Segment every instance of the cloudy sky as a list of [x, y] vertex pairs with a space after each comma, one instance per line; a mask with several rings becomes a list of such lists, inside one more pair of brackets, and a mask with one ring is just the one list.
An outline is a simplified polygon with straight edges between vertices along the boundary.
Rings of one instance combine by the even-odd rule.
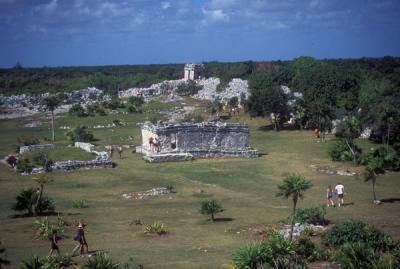
[[0, 67], [10, 67], [18, 62], [25, 66], [63, 66], [194, 62], [218, 60], [222, 61], [291, 59], [304, 55], [320, 58], [374, 57], [387, 55], [400, 56], [400, 0], [160, 0], [0, 0]]

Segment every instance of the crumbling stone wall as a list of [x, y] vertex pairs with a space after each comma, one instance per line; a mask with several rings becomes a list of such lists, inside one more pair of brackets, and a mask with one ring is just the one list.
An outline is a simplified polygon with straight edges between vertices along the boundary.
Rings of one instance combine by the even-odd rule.
[[55, 148], [55, 145], [53, 144], [35, 144], [37, 145], [22, 146], [19, 148], [19, 152], [20, 154], [31, 151], [36, 150], [51, 149]]
[[158, 151], [149, 153], [165, 154], [166, 153], [189, 153], [196, 157], [202, 157], [241, 156], [257, 156], [257, 151], [248, 147], [249, 128], [246, 124], [236, 123], [208, 122], [200, 123], [196, 124], [192, 123], [166, 124], [154, 124], [147, 122], [142, 127], [142, 149], [149, 150], [148, 137], [157, 137], [158, 143]]

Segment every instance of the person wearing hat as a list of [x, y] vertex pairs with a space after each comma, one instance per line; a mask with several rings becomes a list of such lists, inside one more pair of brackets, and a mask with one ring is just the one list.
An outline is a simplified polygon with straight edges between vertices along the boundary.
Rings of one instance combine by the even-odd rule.
[[76, 236], [75, 235], [74, 240], [79, 242], [79, 245], [78, 245], [73, 249], [72, 254], [74, 254], [79, 247], [80, 253], [80, 255], [83, 255], [84, 251], [84, 247], [86, 246], [86, 252], [88, 252], [88, 245], [85, 237], [84, 230], [85, 225], [83, 223], [79, 222], [77, 228], [78, 228]]

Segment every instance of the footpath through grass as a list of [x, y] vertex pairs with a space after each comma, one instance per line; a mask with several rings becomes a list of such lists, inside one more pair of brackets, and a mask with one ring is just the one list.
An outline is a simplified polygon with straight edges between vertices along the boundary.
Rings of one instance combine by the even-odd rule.
[[[113, 159], [117, 164], [117, 168], [52, 174], [54, 182], [45, 185], [45, 194], [53, 198], [61, 215], [70, 225], [65, 228], [65, 237], [60, 243], [61, 253], [70, 253], [74, 246], [74, 221], [83, 220], [88, 223], [87, 236], [90, 250], [106, 250], [120, 263], [126, 262], [131, 257], [147, 269], [220, 268], [230, 260], [232, 252], [247, 242], [256, 240], [251, 228], [273, 227], [290, 214], [291, 201], [276, 197], [277, 185], [287, 173], [301, 173], [314, 184], [299, 203], [300, 207], [318, 206], [325, 203], [325, 190], [327, 185], [342, 181], [346, 188], [346, 201], [349, 205], [342, 208], [328, 208], [328, 217], [333, 223], [351, 219], [360, 219], [376, 225], [399, 238], [400, 198], [399, 173], [390, 173], [378, 178], [377, 193], [380, 199], [398, 199], [378, 206], [372, 205], [372, 191], [370, 185], [357, 178], [319, 174], [312, 171], [309, 166], [313, 164], [342, 167], [357, 170], [362, 169], [348, 164], [333, 163], [328, 159], [327, 148], [329, 143], [318, 143], [313, 140], [310, 131], [287, 131], [275, 132], [264, 129], [265, 120], [240, 116], [238, 120], [246, 122], [251, 126], [250, 145], [265, 154], [256, 159], [206, 159], [189, 162], [150, 164], [144, 162], [140, 155], [125, 150], [122, 160], [115, 155]], [[7, 257], [12, 263], [11, 268], [17, 268], [19, 262], [33, 254], [45, 257], [50, 247], [50, 242], [36, 238], [33, 222], [35, 218], [12, 217], [16, 213], [10, 209], [17, 194], [22, 188], [36, 186], [31, 177], [17, 175], [2, 165], [0, 169], [0, 237], [7, 249]], [[57, 121], [57, 126], [83, 124], [91, 125], [109, 123], [115, 118], [124, 121], [128, 125], [109, 129], [91, 129], [98, 140], [97, 145], [128, 143], [140, 144], [140, 131], [136, 123], [142, 121], [146, 115], [111, 115], [106, 117], [84, 118], [61, 117]], [[29, 120], [0, 121], [2, 132], [0, 147], [1, 156], [11, 152], [18, 136], [31, 136], [41, 138], [49, 135], [48, 125], [44, 124], [36, 128], [21, 127]], [[122, 193], [145, 190], [168, 185], [173, 185], [177, 193], [144, 200], [126, 200], [121, 197]], [[201, 201], [207, 198], [219, 199], [226, 210], [216, 216], [220, 221], [208, 223], [205, 217], [199, 213]], [[169, 234], [159, 237], [150, 237], [143, 234], [143, 226], [133, 224], [135, 219], [140, 219], [145, 225], [158, 221], [166, 224]], [[65, 131], [56, 128], [57, 145], [64, 146], [68, 143], [64, 136]], [[88, 208], [73, 209], [72, 201], [85, 198]], [[133, 136], [133, 143], [128, 137]], [[51, 221], [57, 216], [50, 216]], [[199, 188], [205, 192], [198, 193]]]

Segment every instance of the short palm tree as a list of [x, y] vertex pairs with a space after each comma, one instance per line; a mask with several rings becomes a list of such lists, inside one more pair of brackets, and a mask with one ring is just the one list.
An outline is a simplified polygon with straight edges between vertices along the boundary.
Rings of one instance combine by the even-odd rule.
[[62, 101], [60, 97], [55, 95], [50, 95], [42, 100], [42, 105], [44, 108], [46, 110], [51, 112], [52, 119], [51, 123], [52, 133], [52, 141], [56, 140], [55, 139], [54, 119], [54, 111], [59, 105], [60, 107], [61, 101]]
[[279, 196], [287, 198], [291, 197], [293, 202], [293, 207], [290, 236], [289, 234], [290, 240], [291, 240], [293, 236], [293, 230], [295, 222], [295, 216], [297, 203], [299, 198], [302, 199], [303, 197], [303, 193], [312, 186], [311, 182], [306, 180], [303, 176], [296, 174], [291, 174], [286, 177], [281, 184], [278, 185], [278, 190], [277, 196]]
[[375, 188], [377, 178], [379, 174], [384, 174], [385, 172], [382, 160], [378, 158], [373, 158], [368, 161], [366, 168], [363, 174], [363, 177], [366, 182], [371, 180], [372, 184], [373, 192], [373, 198], [375, 204], [377, 202]]
[[37, 194], [36, 204], [35, 209], [36, 207], [36, 211], [35, 213], [37, 214], [40, 207], [40, 203], [42, 200], [44, 189], [44, 185], [48, 183], [54, 181], [45, 174], [40, 174], [37, 176], [32, 178], [40, 185], [38, 196]]
[[214, 215], [217, 213], [224, 211], [221, 204], [216, 200], [206, 200], [202, 202], [200, 212], [204, 215], [210, 215], [210, 218], [213, 223], [215, 219]]

